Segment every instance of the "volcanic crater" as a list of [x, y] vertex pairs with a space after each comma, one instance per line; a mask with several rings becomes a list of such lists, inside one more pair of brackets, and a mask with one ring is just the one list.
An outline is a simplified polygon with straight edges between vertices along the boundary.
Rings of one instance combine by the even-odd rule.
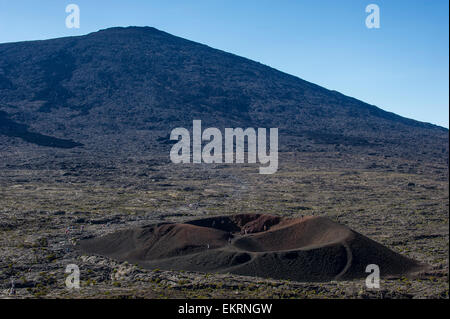
[[382, 277], [386, 277], [413, 274], [425, 270], [427, 266], [401, 255], [378, 243], [350, 229], [327, 218], [309, 216], [298, 218], [285, 218], [271, 215], [255, 214], [238, 214], [240, 215], [222, 216], [191, 220], [184, 223], [160, 223], [116, 232], [100, 237], [82, 240], [77, 246], [81, 252], [109, 257], [121, 261], [127, 261], [149, 269], [179, 270], [205, 272], [226, 273], [276, 279], [286, 279], [298, 281], [323, 281], [362, 278], [368, 275], [365, 271], [368, 264], [375, 264], [379, 266]]

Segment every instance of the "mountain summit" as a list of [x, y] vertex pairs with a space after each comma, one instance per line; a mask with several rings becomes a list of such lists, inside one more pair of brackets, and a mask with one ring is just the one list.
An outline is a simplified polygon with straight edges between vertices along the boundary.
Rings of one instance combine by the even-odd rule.
[[106, 29], [83, 36], [47, 40], [0, 44], [0, 143], [5, 147], [38, 145], [42, 147], [70, 148], [74, 147], [92, 151], [112, 151], [125, 155], [137, 152], [151, 152], [167, 149], [170, 130], [176, 127], [190, 127], [193, 119], [201, 119], [205, 126], [222, 127], [279, 127], [280, 151], [335, 151], [378, 152], [391, 155], [410, 156], [420, 155], [443, 158], [448, 156], [448, 129], [405, 118], [266, 66], [257, 62], [174, 36], [150, 27], [127, 27]]

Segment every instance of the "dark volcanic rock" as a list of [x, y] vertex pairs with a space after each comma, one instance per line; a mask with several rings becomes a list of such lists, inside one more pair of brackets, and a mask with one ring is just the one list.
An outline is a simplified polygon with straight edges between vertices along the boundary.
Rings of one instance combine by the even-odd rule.
[[83, 36], [40, 41], [0, 44], [0, 134], [43, 146], [66, 147], [83, 146], [88, 150], [117, 152], [126, 155], [137, 151], [169, 149], [168, 135], [174, 127], [191, 127], [193, 119], [201, 119], [204, 126], [223, 127], [279, 127], [280, 149], [285, 150], [301, 150], [306, 146], [311, 150], [334, 150], [335, 145], [359, 150], [378, 149], [384, 153], [446, 158], [448, 151], [448, 130], [443, 128], [401, 117], [355, 99], [321, 87], [253, 61], [174, 36], [150, 27], [109, 28]]
[[366, 278], [366, 266], [370, 264], [378, 265], [384, 277], [403, 275], [424, 271], [428, 267], [409, 258], [405, 257], [374, 241], [344, 226], [322, 217], [282, 218], [277, 216], [253, 214], [241, 214], [243, 215], [224, 216], [195, 220], [184, 223], [165, 223], [150, 225], [134, 229], [124, 230], [101, 237], [81, 241], [79, 248], [82, 252], [112, 257], [120, 261], [126, 261], [139, 264], [150, 269], [154, 268], [226, 273], [302, 281], [326, 281], [336, 279]]

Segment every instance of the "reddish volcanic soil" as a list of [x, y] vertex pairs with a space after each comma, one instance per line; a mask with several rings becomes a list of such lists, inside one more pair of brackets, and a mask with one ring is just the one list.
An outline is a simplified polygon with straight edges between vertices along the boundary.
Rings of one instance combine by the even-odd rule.
[[392, 251], [388, 248], [346, 227], [323, 217], [285, 218], [276, 216], [253, 214], [243, 214], [194, 220], [182, 224], [168, 223], [154, 224], [139, 228], [120, 231], [103, 237], [84, 240], [78, 246], [83, 253], [96, 254], [134, 263], [150, 269], [165, 269], [225, 273], [301, 281], [323, 281], [366, 277], [365, 269], [368, 264], [377, 264], [380, 268], [381, 276], [406, 275], [423, 270], [426, 266]]

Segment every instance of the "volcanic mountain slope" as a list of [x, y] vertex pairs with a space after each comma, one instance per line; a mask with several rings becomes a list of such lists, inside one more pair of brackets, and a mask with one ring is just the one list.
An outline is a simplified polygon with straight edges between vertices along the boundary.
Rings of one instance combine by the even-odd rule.
[[128, 155], [139, 151], [167, 149], [168, 135], [174, 127], [191, 127], [193, 119], [200, 119], [205, 126], [222, 127], [279, 127], [280, 149], [298, 151], [334, 150], [336, 145], [365, 152], [379, 150], [388, 155], [423, 156], [444, 158], [448, 156], [448, 129], [407, 119], [287, 74], [253, 61], [174, 36], [150, 27], [108, 28], [85, 36], [5, 44], [0, 44], [0, 132], [2, 144], [11, 145], [19, 138], [37, 145], [59, 147], [79, 147], [82, 143], [85, 150], [108, 151]]
[[173, 223], [162, 223], [121, 231], [97, 238], [82, 241], [78, 248], [83, 252], [111, 257], [119, 260], [139, 264], [150, 269], [184, 270], [210, 272], [229, 273], [252, 276], [301, 281], [321, 281], [367, 277], [365, 270], [370, 263], [378, 265], [383, 276], [403, 275], [427, 269], [426, 267], [389, 249], [346, 227], [323, 217], [284, 218], [276, 216], [253, 214], [237, 215], [199, 219], [181, 224]]

